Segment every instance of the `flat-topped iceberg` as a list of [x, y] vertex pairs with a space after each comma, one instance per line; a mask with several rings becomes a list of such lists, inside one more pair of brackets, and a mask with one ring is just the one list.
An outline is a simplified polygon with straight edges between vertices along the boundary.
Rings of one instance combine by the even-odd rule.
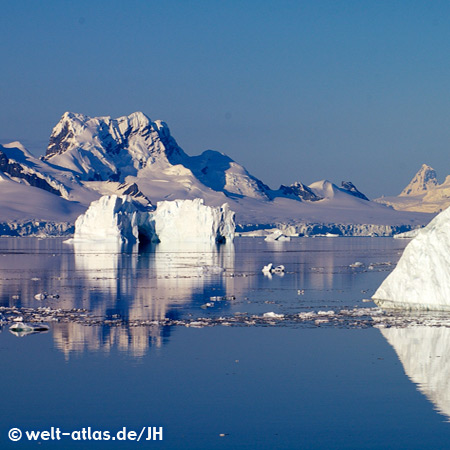
[[223, 242], [226, 241], [231, 242], [234, 240], [235, 228], [234, 212], [230, 210], [227, 203], [224, 204], [220, 207], [212, 207], [205, 205], [203, 199], [198, 198], [193, 200], [179, 200], [158, 202], [156, 210], [153, 214], [156, 234], [159, 240], [163, 242], [167, 240], [188, 242], [201, 241]]
[[417, 235], [407, 246], [396, 268], [384, 281], [372, 297], [375, 302], [381, 307], [432, 310], [450, 310], [450, 207], [437, 216], [424, 228], [419, 231]]
[[235, 231], [234, 212], [225, 204], [220, 207], [211, 207], [203, 204], [203, 199], [166, 201], [158, 202], [156, 210], [151, 207], [144, 207], [128, 196], [111, 195], [102, 197], [98, 200], [92, 202], [87, 211], [76, 219], [74, 241], [114, 242], [131, 244], [138, 243], [144, 239], [151, 242], [233, 242]]

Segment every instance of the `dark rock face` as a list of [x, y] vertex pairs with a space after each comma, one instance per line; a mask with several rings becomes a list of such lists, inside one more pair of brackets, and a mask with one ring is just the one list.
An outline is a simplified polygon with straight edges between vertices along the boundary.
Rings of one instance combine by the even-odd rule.
[[346, 182], [342, 181], [341, 185], [341, 189], [345, 190], [348, 193], [358, 198], [360, 198], [364, 200], [369, 201], [369, 198], [362, 193], [356, 188], [352, 182]]
[[317, 195], [307, 186], [300, 182], [296, 182], [289, 186], [280, 185], [280, 190], [285, 196], [290, 197], [296, 197], [302, 200], [311, 201], [317, 201], [323, 198]]
[[66, 122], [63, 128], [60, 133], [56, 135], [52, 134], [50, 137], [49, 144], [44, 158], [57, 154], [60, 154], [65, 152], [69, 146], [69, 139], [66, 138], [72, 138], [73, 134], [69, 127], [68, 123]]
[[22, 166], [18, 163], [9, 160], [3, 151], [0, 150], [0, 171], [4, 172], [12, 177], [20, 178], [26, 180], [31, 186], [39, 188], [47, 191], [56, 195], [61, 196], [61, 192], [50, 185], [47, 181], [33, 173], [27, 173]]
[[129, 195], [136, 199], [145, 201], [149, 204], [151, 205], [151, 201], [141, 192], [137, 184], [136, 183], [128, 184], [124, 183], [120, 185], [119, 186], [119, 190], [121, 191], [121, 195]]

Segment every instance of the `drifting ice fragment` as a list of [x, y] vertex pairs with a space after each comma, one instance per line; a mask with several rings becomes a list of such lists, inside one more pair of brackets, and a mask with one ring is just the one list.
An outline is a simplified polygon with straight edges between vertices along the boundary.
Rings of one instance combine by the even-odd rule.
[[350, 266], [348, 267], [355, 268], [359, 268], [364, 266], [365, 265], [361, 262], [357, 261], [354, 263], [350, 264]]
[[49, 330], [49, 326], [44, 324], [29, 324], [22, 322], [16, 322], [8, 329], [17, 336], [22, 337], [34, 333], [45, 332]]
[[290, 237], [287, 236], [283, 234], [281, 230], [277, 229], [271, 234], [265, 237], [267, 238], [263, 239], [268, 242], [272, 242], [276, 241], [279, 242], [290, 241]]
[[269, 273], [275, 273], [280, 274], [284, 272], [285, 271], [285, 267], [286, 266], [282, 265], [277, 266], [274, 268], [272, 263], [269, 264], [263, 267], [262, 272], [266, 274]]
[[278, 314], [274, 312], [266, 312], [268, 313], [264, 313], [263, 316], [265, 318], [280, 319], [284, 318], [284, 314]]
[[384, 281], [372, 297], [377, 305], [386, 308], [400, 308], [430, 310], [450, 310], [450, 207], [437, 216], [424, 228], [418, 234], [407, 246], [395, 269]]

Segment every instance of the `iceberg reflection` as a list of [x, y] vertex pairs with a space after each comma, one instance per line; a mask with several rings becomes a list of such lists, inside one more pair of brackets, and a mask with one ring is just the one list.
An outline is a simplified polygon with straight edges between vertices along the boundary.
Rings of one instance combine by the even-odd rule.
[[[97, 316], [104, 318], [120, 318], [124, 322], [119, 326], [86, 326], [81, 323], [60, 323], [54, 326], [54, 337], [57, 347], [65, 353], [98, 350], [109, 351], [114, 347], [135, 356], [143, 356], [151, 346], [160, 347], [171, 331], [159, 323], [166, 318], [172, 318], [186, 314], [193, 308], [199, 307], [209, 287], [226, 295], [228, 283], [223, 276], [226, 269], [234, 267], [234, 249], [233, 244], [218, 246], [214, 244], [164, 244], [150, 245], [141, 252], [137, 252], [137, 247], [133, 246], [125, 248], [115, 243], [111, 244], [102, 243], [94, 246], [90, 243], [75, 242], [74, 247], [75, 270], [83, 284], [83, 306]], [[70, 308], [78, 302], [74, 298], [71, 305], [70, 299], [65, 299], [63, 307]], [[146, 322], [145, 326], [139, 326], [139, 322]], [[201, 301], [196, 304], [197, 297]]]
[[[70, 245], [63, 244], [61, 240], [47, 240], [43, 242], [34, 239], [3, 241], [5, 247], [12, 245], [12, 250], [2, 250], [0, 261], [0, 305], [12, 311], [16, 308], [33, 322], [39, 314], [39, 308], [49, 308], [63, 311], [51, 327], [56, 346], [68, 356], [73, 352], [92, 350], [110, 351], [113, 347], [139, 357], [145, 354], [151, 345], [157, 347], [167, 341], [171, 331], [169, 327], [161, 325], [166, 318], [174, 319], [187, 317], [199, 313], [202, 304], [213, 295], [226, 295], [233, 287], [234, 279], [225, 275], [234, 268], [234, 244], [164, 244], [150, 245], [138, 252], [137, 246], [124, 246], [116, 243], [74, 242]], [[75, 320], [64, 311], [77, 310]]]
[[380, 330], [382, 334], [395, 350], [404, 368], [406, 374], [418, 388], [433, 404], [438, 412], [450, 418], [450, 328], [442, 326], [433, 327], [427, 326], [416, 326], [407, 328], [388, 328]]

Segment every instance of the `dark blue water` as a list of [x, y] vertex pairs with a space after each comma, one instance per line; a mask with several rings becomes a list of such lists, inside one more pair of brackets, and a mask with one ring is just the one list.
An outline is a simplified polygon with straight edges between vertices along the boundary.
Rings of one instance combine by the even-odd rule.
[[[450, 436], [447, 380], [450, 374], [447, 330], [438, 327], [392, 328], [318, 326], [282, 323], [249, 325], [245, 323], [197, 328], [184, 326], [201, 317], [235, 317], [236, 313], [259, 314], [270, 311], [286, 314], [315, 310], [375, 307], [362, 299], [367, 299], [392, 267], [379, 263], [396, 262], [406, 242], [380, 238], [299, 239], [277, 246], [258, 239], [238, 239], [232, 249], [166, 249], [127, 254], [74, 249], [58, 240], [0, 239], [0, 296], [3, 307], [31, 308], [46, 307], [63, 310], [60, 321], [48, 321], [50, 332], [17, 337], [4, 326], [0, 335], [1, 379], [0, 448], [119, 448], [204, 449], [227, 448], [247, 449], [362, 448], [447, 448]], [[72, 441], [68, 436], [60, 441], [10, 442], [6, 433], [14, 427], [24, 430], [46, 430], [53, 426], [68, 432], [89, 427], [93, 430], [140, 430], [145, 426], [163, 426], [164, 441]], [[286, 265], [285, 276], [264, 277], [260, 268], [269, 262]], [[99, 320], [83, 322], [83, 317], [68, 318], [64, 312], [72, 308], [82, 308]], [[35, 293], [59, 294], [59, 299], [34, 300]], [[160, 319], [168, 316], [180, 320], [180, 325], [165, 325]], [[201, 308], [212, 297], [225, 297], [212, 307]], [[364, 264], [359, 268], [348, 267], [357, 260]]]

